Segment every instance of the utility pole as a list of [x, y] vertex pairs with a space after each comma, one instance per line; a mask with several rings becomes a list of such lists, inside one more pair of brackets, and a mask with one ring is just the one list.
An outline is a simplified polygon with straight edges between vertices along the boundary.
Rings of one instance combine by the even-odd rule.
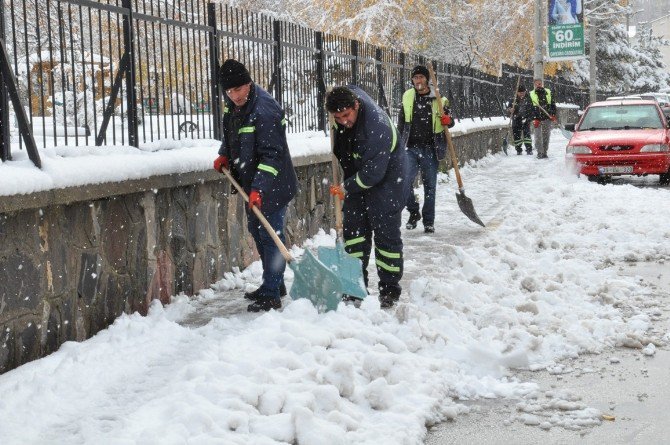
[[627, 9], [626, 16], [626, 35], [627, 45], [630, 46], [630, 28], [631, 2], [633, 0], [627, 0], [626, 5]]
[[534, 69], [534, 79], [544, 79], [544, 60], [543, 53], [544, 29], [544, 21], [543, 6], [546, 2], [546, 0], [535, 0], [535, 15], [534, 19], [535, 25], [535, 46]]
[[596, 68], [596, 26], [595, 19], [591, 17], [588, 18], [589, 36], [589, 61], [590, 65], [589, 70], [589, 81], [590, 103], [597, 101], [597, 84], [596, 77], [597, 73]]

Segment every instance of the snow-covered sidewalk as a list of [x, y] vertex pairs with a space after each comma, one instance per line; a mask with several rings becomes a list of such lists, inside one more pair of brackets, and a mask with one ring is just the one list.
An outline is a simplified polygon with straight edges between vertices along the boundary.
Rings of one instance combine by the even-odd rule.
[[[670, 259], [670, 190], [663, 188], [616, 184], [601, 187], [566, 170], [563, 159], [564, 139], [555, 130], [548, 161], [529, 156], [489, 156], [462, 169], [467, 194], [487, 228], [479, 228], [458, 211], [455, 181], [444, 175], [438, 187], [436, 234], [404, 230], [406, 268], [402, 301], [394, 310], [380, 310], [375, 292], [358, 308], [342, 305], [338, 311], [319, 315], [308, 301], [286, 301], [281, 313], [220, 315], [241, 306], [241, 292], [261, 280], [259, 264], [229, 275], [194, 298], [178, 296], [165, 309], [155, 302], [148, 316], [122, 316], [110, 327], [83, 343], [66, 342], [58, 352], [0, 376], [0, 443], [119, 443], [334, 444], [343, 443], [392, 444], [421, 443], [428, 425], [459, 415], [468, 410], [458, 400], [509, 397], [531, 400], [538, 386], [511, 378], [510, 367], [536, 369], [560, 367], [560, 359], [633, 342], [665, 344], [670, 338], [647, 338], [646, 333], [657, 310], [652, 293], [634, 278], [618, 276], [612, 265], [625, 261], [666, 261]], [[575, 427], [597, 423], [601, 413], [583, 406], [568, 421]], [[332, 235], [320, 234], [305, 247], [333, 243]]]

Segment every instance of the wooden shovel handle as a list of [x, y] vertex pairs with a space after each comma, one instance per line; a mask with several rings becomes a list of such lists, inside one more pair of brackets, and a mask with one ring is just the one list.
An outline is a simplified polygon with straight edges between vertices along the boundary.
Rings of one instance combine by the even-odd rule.
[[513, 95], [514, 98], [512, 102], [512, 113], [510, 116], [510, 122], [508, 128], [508, 136], [510, 132], [512, 127], [514, 109], [517, 103], [517, 93], [519, 88], [520, 82], [521, 74], [519, 74], [517, 79], [516, 88]]
[[[256, 216], [260, 221], [277, 246], [285, 260], [289, 263], [294, 260], [277, 234], [274, 229], [267, 220], [259, 209], [253, 205], [252, 210]], [[249, 202], [249, 198], [246, 193], [226, 168], [222, 168], [222, 171], [246, 202], [247, 203]]]
[[[462, 192], [464, 188], [461, 176], [460, 174], [458, 161], [449, 130], [447, 126], [443, 126], [445, 139], [449, 150], [452, 163], [456, 177], [459, 189]], [[429, 74], [435, 90], [436, 98], [438, 102], [438, 107], [439, 117], [442, 118], [443, 114], [443, 106], [435, 73], [431, 63], [428, 63]]]

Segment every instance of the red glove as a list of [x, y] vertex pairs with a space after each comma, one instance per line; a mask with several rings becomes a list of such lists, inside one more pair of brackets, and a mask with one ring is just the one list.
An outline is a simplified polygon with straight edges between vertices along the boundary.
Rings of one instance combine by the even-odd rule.
[[218, 172], [223, 172], [222, 168], [224, 168], [229, 171], [229, 160], [227, 156], [218, 156], [214, 161], [213, 165], [215, 170], [220, 171]]
[[452, 120], [451, 116], [447, 114], [443, 114], [441, 118], [440, 119], [441, 123], [443, 126], [447, 126], [451, 125], [452, 121]]
[[557, 122], [557, 117], [555, 115], [551, 115], [550, 118], [551, 121], [556, 122]]
[[540, 120], [538, 119], [534, 119], [533, 121], [533, 125], [536, 129], [537, 128], [540, 126]]
[[340, 185], [331, 185], [330, 188], [330, 194], [333, 196], [338, 196], [341, 201], [344, 200], [345, 195], [344, 192], [343, 187]]
[[261, 194], [260, 192], [256, 190], [252, 190], [249, 195], [249, 209], [252, 210], [254, 206], [260, 209], [262, 204]]

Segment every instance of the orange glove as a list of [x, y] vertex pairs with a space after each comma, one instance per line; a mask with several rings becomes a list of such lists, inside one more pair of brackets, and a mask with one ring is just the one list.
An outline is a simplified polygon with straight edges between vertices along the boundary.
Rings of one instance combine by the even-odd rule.
[[329, 190], [330, 190], [330, 195], [339, 197], [340, 200], [343, 201], [345, 197], [345, 194], [342, 186], [340, 185], [331, 185]]
[[229, 160], [227, 156], [218, 156], [214, 161], [213, 165], [215, 170], [216, 170], [222, 173], [224, 168], [229, 171]]
[[540, 126], [540, 120], [538, 119], [534, 119], [533, 121], [533, 125], [536, 129], [537, 128]]
[[557, 122], [557, 117], [555, 115], [551, 115], [553, 116], [550, 116], [550, 120], [554, 122]]
[[249, 195], [249, 209], [252, 210], [254, 206], [258, 208], [259, 209], [261, 209], [262, 201], [261, 194], [260, 192], [256, 190], [252, 190]]
[[441, 123], [443, 126], [447, 126], [451, 125], [452, 121], [452, 120], [451, 116], [447, 114], [443, 114], [441, 118], [440, 119]]

